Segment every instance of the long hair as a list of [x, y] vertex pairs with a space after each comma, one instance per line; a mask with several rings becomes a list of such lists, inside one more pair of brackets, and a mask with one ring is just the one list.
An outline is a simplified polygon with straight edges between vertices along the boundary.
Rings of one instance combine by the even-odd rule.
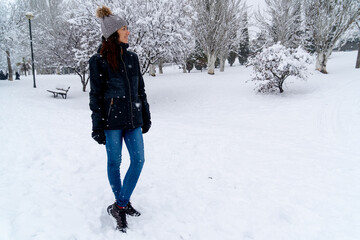
[[103, 36], [102, 39], [102, 46], [100, 50], [100, 54], [105, 57], [110, 65], [114, 70], [118, 70], [117, 53], [117, 47], [119, 43], [119, 34], [116, 32], [115, 32], [106, 40]]

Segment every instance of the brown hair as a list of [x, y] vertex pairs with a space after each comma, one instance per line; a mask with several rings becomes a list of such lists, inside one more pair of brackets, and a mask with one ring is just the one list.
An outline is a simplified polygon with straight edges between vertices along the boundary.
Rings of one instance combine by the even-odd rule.
[[118, 68], [117, 55], [117, 47], [119, 43], [119, 36], [117, 32], [115, 32], [106, 40], [103, 36], [102, 41], [102, 46], [100, 50], [100, 54], [106, 58], [111, 67], [115, 70], [119, 69]]

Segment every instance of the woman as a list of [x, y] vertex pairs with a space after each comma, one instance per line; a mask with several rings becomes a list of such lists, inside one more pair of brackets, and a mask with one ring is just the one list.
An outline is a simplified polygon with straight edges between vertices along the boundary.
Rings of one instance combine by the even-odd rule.
[[[97, 54], [91, 57], [89, 61], [90, 69], [90, 108], [92, 112], [92, 122], [93, 126], [92, 138], [100, 144], [105, 144], [107, 153], [107, 169], [109, 182], [115, 197], [116, 202], [107, 208], [108, 213], [116, 219], [118, 231], [126, 232], [127, 227], [126, 214], [134, 216], [140, 216], [139, 212], [133, 208], [129, 201], [141, 173], [144, 162], [144, 147], [142, 134], [147, 132], [150, 128], [151, 124], [149, 106], [145, 92], [144, 83], [140, 69], [138, 57], [135, 53], [128, 51], [128, 39], [129, 33], [126, 21], [118, 16], [112, 14], [109, 8], [104, 7], [97, 9], [97, 15], [100, 19], [101, 23], [102, 36], [102, 43]], [[120, 176], [120, 171], [122, 144], [122, 140], [124, 140], [130, 156], [130, 164], [122, 184]]]

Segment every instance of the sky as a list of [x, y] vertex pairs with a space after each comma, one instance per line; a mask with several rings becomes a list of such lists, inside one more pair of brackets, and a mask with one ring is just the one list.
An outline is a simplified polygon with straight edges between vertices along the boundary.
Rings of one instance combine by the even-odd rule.
[[259, 7], [264, 7], [265, 5], [265, 0], [247, 0], [247, 5], [253, 9], [257, 9]]
[[[247, 0], [247, 5], [249, 8], [249, 12], [251, 13], [255, 13], [259, 10], [257, 9], [263, 10], [266, 5], [265, 2], [265, 0]], [[256, 25], [254, 20], [254, 16], [251, 16], [250, 19], [250, 25], [249, 30], [250, 38], [253, 38], [259, 30], [255, 25]]]

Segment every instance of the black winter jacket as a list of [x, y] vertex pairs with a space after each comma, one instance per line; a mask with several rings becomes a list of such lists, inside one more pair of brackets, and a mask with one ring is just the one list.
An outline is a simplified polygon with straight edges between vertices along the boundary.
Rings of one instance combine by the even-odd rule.
[[[150, 113], [144, 86], [144, 81], [140, 69], [138, 57], [134, 52], [127, 51], [128, 45], [122, 43], [118, 45], [117, 53], [118, 55], [118, 70], [114, 71], [105, 58], [102, 57], [99, 52], [91, 57], [89, 61], [90, 69], [90, 108], [92, 112], [92, 125], [93, 130], [105, 130], [132, 129], [146, 125], [151, 125], [151, 120]], [[121, 55], [121, 48], [123, 53]]]

